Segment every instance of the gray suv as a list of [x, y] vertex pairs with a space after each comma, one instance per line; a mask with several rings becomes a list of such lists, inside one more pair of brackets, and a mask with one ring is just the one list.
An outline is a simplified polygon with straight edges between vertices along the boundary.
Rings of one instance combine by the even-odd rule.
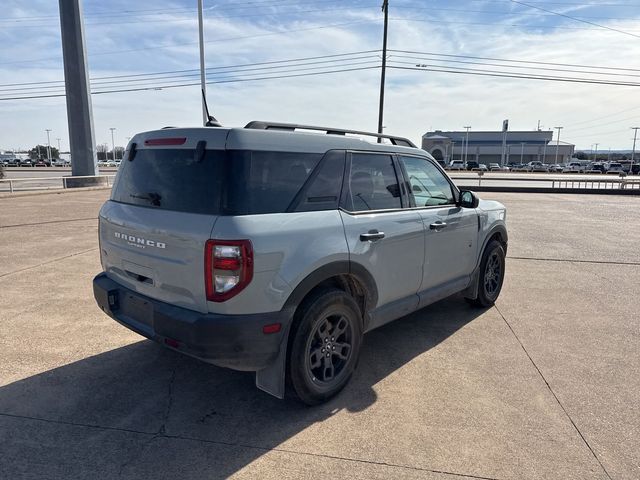
[[[108, 200], [99, 213], [100, 252], [103, 271], [93, 281], [95, 299], [102, 310], [125, 327], [172, 349], [222, 367], [256, 372], [257, 387], [282, 399], [287, 385], [306, 404], [316, 404], [331, 398], [347, 384], [356, 366], [364, 333], [460, 291], [472, 305], [490, 307], [499, 295], [504, 277], [507, 240], [504, 206], [496, 202], [479, 200], [471, 191], [460, 191], [434, 159], [404, 138], [328, 128], [251, 121], [245, 128], [171, 128], [137, 134], [129, 145]], [[378, 143], [363, 140], [372, 135]]]

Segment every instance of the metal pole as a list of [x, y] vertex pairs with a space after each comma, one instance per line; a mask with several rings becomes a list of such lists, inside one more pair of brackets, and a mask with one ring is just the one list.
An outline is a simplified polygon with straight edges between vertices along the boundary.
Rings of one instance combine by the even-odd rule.
[[[380, 90], [379, 99], [378, 134], [383, 134], [383, 122], [384, 100], [385, 86], [386, 68], [387, 46], [388, 22], [388, 0], [383, 0], [382, 9], [384, 16], [383, 44], [382, 55]], [[378, 143], [381, 143], [382, 138], [378, 138]]]
[[59, 0], [66, 97], [69, 137], [72, 165], [72, 176], [96, 175], [98, 171], [96, 163], [95, 138], [94, 134], [92, 109], [85, 43], [82, 8], [80, 0]]
[[546, 151], [548, 142], [546, 140], [543, 147], [543, 164], [546, 164]]
[[203, 0], [198, 0], [198, 14], [199, 36], [200, 71], [201, 89], [201, 97], [203, 121], [203, 125], [205, 127], [208, 121], [207, 110], [205, 105], [206, 91], [206, 83], [205, 60], [204, 41], [203, 18]]
[[454, 151], [455, 143], [457, 142], [452, 141], [451, 144], [451, 152], [450, 163], [453, 162], [454, 158]]
[[464, 153], [464, 166], [466, 169], [467, 164], [468, 144], [469, 131], [471, 127], [472, 126], [466, 126], [462, 128], [465, 128], [466, 130], [465, 142]]
[[61, 147], [60, 146], [60, 140], [61, 140], [60, 138], [56, 138], [58, 147], [58, 152], [60, 156]]
[[50, 135], [51, 129], [46, 129], [47, 135], [47, 159], [50, 165], [51, 159], [51, 152], [50, 139]]
[[115, 163], [116, 158], [115, 157], [115, 151], [114, 134], [114, 130], [117, 128], [111, 127], [110, 129], [111, 133], [112, 143], [112, 158]]
[[565, 127], [560, 126], [556, 127], [553, 128], [558, 130], [558, 131], [555, 156], [555, 162], [553, 163], [557, 164], [558, 162], [558, 155], [560, 136], [560, 131]]
[[630, 171], [630, 176], [633, 172], [633, 167], [635, 154], [636, 144], [637, 133], [640, 128], [640, 127], [631, 127], [634, 131], [634, 138], [632, 152], [631, 156]]
[[595, 144], [594, 162], [597, 161], [597, 155], [599, 143], [595, 143], [594, 146]]
[[520, 142], [521, 144], [521, 164], [525, 163], [523, 161], [524, 147], [526, 142]]

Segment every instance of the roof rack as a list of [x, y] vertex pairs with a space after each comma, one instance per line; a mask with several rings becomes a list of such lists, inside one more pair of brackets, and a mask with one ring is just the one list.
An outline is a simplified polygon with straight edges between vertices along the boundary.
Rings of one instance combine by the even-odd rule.
[[325, 127], [305, 125], [262, 121], [251, 121], [243, 128], [254, 129], [295, 131], [297, 129], [323, 131], [330, 135], [340, 135], [344, 136], [348, 134], [362, 135], [374, 137], [380, 139], [384, 138], [390, 140], [393, 145], [417, 148], [415, 144], [408, 139], [404, 137], [395, 136], [355, 130], [339, 129], [329, 127]]

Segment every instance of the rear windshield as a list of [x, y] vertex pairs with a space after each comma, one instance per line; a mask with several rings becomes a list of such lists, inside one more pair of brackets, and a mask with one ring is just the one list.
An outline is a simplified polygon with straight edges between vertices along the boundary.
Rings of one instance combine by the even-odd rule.
[[112, 200], [122, 203], [175, 211], [206, 214], [219, 214], [219, 197], [225, 152], [208, 151], [200, 161], [196, 161], [195, 149], [139, 149], [132, 161], [125, 160], [121, 164], [112, 193]]
[[120, 167], [117, 180], [114, 186], [111, 199], [117, 202], [159, 209], [196, 213], [237, 215], [285, 212], [320, 160], [321, 154], [282, 152], [236, 151], [207, 151], [200, 161], [196, 161], [196, 151], [192, 149], [139, 149], [132, 161], [125, 160]]

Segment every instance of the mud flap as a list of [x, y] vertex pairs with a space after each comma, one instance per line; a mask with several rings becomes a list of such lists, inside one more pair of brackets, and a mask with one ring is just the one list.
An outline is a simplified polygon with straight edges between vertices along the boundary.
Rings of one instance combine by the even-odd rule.
[[471, 279], [469, 286], [461, 292], [465, 298], [474, 299], [478, 298], [479, 280], [479, 273], [480, 269], [479, 266], [472, 272]]
[[280, 399], [284, 399], [285, 392], [286, 372], [287, 364], [286, 366], [289, 333], [292, 321], [288, 321], [282, 340], [279, 353], [273, 363], [263, 369], [256, 372], [256, 387], [261, 390]]

